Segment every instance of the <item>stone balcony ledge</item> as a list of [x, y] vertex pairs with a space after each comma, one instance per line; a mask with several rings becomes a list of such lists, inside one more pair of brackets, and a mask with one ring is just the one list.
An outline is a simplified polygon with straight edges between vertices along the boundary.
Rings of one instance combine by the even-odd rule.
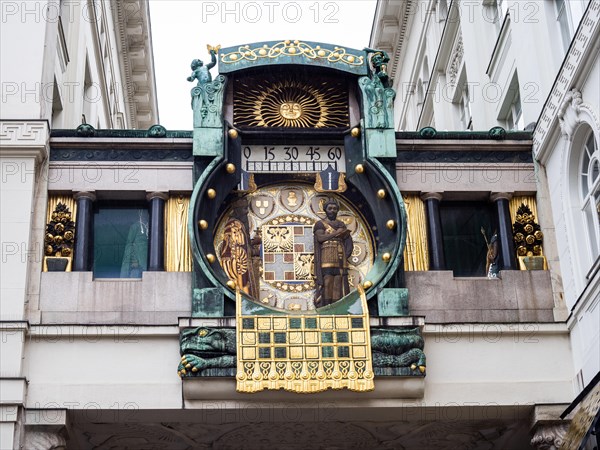
[[462, 277], [456, 279], [451, 271], [432, 271], [406, 272], [406, 284], [409, 291], [409, 309], [411, 315], [425, 316], [425, 323], [504, 323], [527, 322], [554, 322], [554, 302], [551, 284], [551, 276], [549, 271], [516, 271], [501, 271], [500, 278], [494, 279], [479, 277], [468, 278]]
[[[144, 272], [142, 279], [94, 279], [92, 272], [43, 272], [41, 279], [39, 317], [42, 324], [106, 324], [181, 325], [180, 319], [191, 317], [191, 272]], [[409, 291], [409, 316], [424, 316], [424, 323], [504, 323], [554, 322], [554, 304], [549, 271], [502, 271], [500, 279], [474, 278], [454, 278], [451, 271], [429, 271], [425, 272], [406, 272], [406, 280]], [[186, 322], [186, 326], [200, 326], [200, 318]], [[389, 320], [411, 319], [407, 318], [387, 318]]]

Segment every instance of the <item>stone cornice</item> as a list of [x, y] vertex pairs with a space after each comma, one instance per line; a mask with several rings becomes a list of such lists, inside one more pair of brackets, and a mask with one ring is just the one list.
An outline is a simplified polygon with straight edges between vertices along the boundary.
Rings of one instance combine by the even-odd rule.
[[557, 137], [559, 128], [558, 117], [559, 110], [568, 92], [587, 69], [587, 63], [592, 64], [595, 59], [593, 55], [594, 50], [600, 45], [600, 0], [591, 0], [581, 21], [571, 45], [545, 104], [534, 131], [533, 146], [534, 157], [542, 163], [546, 161], [551, 145], [546, 145], [548, 141]]
[[[396, 75], [401, 57], [401, 53], [404, 47], [406, 35], [410, 24], [410, 20], [416, 15], [414, 9], [414, 0], [406, 0], [401, 2], [378, 2], [374, 20], [374, 26], [370, 41], [370, 47], [384, 50], [389, 53], [391, 61], [389, 72], [392, 79]], [[383, 35], [385, 34], [393, 35], [390, 40]], [[399, 8], [394, 11], [393, 8]]]
[[48, 121], [0, 121], [0, 156], [7, 158], [10, 157], [32, 157], [39, 161], [45, 159], [48, 154], [49, 132]]
[[137, 1], [131, 0], [119, 1], [113, 0], [112, 2], [119, 55], [121, 61], [124, 91], [126, 95], [126, 102], [128, 121], [131, 127], [138, 129], [146, 129], [158, 122], [158, 107], [152, 41], [150, 30], [150, 20], [149, 5], [147, 1]]

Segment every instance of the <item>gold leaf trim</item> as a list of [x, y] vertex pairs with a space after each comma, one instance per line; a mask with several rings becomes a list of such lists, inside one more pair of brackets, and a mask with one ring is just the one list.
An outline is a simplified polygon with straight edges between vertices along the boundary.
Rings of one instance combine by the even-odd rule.
[[371, 353], [369, 319], [365, 291], [358, 285], [363, 314], [349, 315], [299, 315], [295, 314], [267, 315], [242, 315], [242, 296], [240, 290], [236, 290], [237, 360], [236, 387], [237, 392], [253, 393], [268, 389], [276, 390], [281, 389], [298, 393], [316, 393], [331, 389], [347, 389], [358, 392], [367, 392], [375, 389]]
[[331, 63], [343, 63], [352, 66], [361, 66], [364, 62], [363, 56], [348, 54], [344, 48], [335, 46], [333, 50], [324, 48], [319, 45], [313, 47], [304, 42], [298, 41], [284, 40], [270, 47], [266, 43], [263, 46], [252, 48], [248, 45], [240, 46], [237, 51], [221, 54], [221, 63], [228, 64], [236, 63], [243, 60], [254, 61], [261, 59], [274, 59], [283, 56], [296, 57], [303, 56], [313, 60], [326, 60]]

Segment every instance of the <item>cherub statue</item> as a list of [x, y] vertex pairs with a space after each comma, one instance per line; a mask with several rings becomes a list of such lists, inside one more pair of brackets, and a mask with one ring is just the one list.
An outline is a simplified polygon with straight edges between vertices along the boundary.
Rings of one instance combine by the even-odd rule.
[[212, 81], [212, 77], [210, 73], [210, 69], [216, 65], [216, 55], [220, 49], [220, 45], [213, 47], [207, 44], [207, 48], [211, 57], [211, 62], [205, 66], [202, 60], [198, 59], [194, 59], [191, 64], [192, 74], [186, 79], [191, 82], [198, 80], [197, 86], [203, 85]]

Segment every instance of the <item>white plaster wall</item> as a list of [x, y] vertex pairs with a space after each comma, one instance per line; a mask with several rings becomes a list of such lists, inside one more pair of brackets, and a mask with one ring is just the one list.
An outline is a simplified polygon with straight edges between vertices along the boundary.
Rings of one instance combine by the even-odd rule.
[[[585, 278], [590, 263], [586, 258], [586, 242], [581, 233], [583, 232], [580, 228], [583, 218], [579, 205], [569, 197], [572, 190], [578, 188], [579, 180], [574, 179], [574, 173], [568, 173], [567, 163], [569, 152], [579, 152], [580, 148], [574, 148], [571, 140], [565, 137], [557, 137], [557, 139], [547, 141], [548, 151], [548, 158], [545, 165], [548, 178], [548, 183], [555, 225], [557, 232], [557, 244], [561, 261], [562, 275], [567, 307], [571, 310], [583, 292], [588, 282]], [[577, 82], [573, 83], [575, 88], [581, 90], [583, 102], [588, 103], [594, 111], [597, 119], [600, 112], [600, 72], [598, 51], [589, 63], [590, 71]], [[600, 123], [590, 125], [600, 129]], [[597, 141], [600, 136], [596, 136]]]
[[12, 422], [2, 422], [0, 425], [0, 448], [5, 449], [14, 449], [14, 440], [15, 424]]
[[[595, 288], [591, 289], [591, 293], [583, 299], [583, 303], [577, 310], [575, 315], [571, 321], [573, 346], [572, 351], [577, 378], [575, 383], [578, 392], [585, 387], [600, 370], [600, 286], [596, 284]], [[597, 284], [600, 280], [596, 279]]]
[[583, 320], [580, 320], [584, 329], [585, 341], [582, 346], [583, 350], [582, 367], [584, 384], [589, 383], [594, 376], [600, 371], [600, 290], [596, 289], [594, 295], [588, 303], [592, 303], [586, 307], [583, 316]]
[[536, 191], [536, 181], [532, 164], [483, 163], [479, 164], [454, 164], [450, 167], [447, 163], [398, 163], [396, 167], [396, 176], [400, 190], [410, 192], [439, 192], [448, 191], [471, 192], [515, 192], [532, 193]]
[[[504, 109], [515, 93], [508, 90], [514, 74], [518, 73], [524, 123], [526, 125], [537, 120], [565, 54], [553, 2], [540, 0], [524, 2], [516, 0], [505, 0], [511, 17], [507, 32], [509, 38], [496, 49], [498, 60], [490, 73], [486, 73], [492, 57], [501, 25], [493, 21], [490, 8], [478, 0], [461, 1], [458, 7], [459, 17], [451, 15], [446, 25], [451, 30], [451, 21], [458, 22], [458, 33], [462, 34], [464, 49], [463, 66], [470, 89], [472, 104], [473, 125], [475, 130], [485, 130], [497, 125], [504, 126]], [[431, 19], [436, 16], [422, 12], [432, 8], [435, 2], [423, 0], [416, 3], [404, 41], [394, 85], [397, 92], [395, 114], [398, 130], [406, 122], [405, 130], [412, 130], [431, 124], [423, 122], [418, 126], [417, 121], [423, 107], [416, 104], [416, 87], [411, 95], [408, 88], [418, 81], [424, 52], [428, 55], [430, 69], [434, 69], [434, 63], [437, 53], [439, 73], [434, 73], [431, 99], [436, 130], [459, 130], [457, 106], [453, 102], [457, 99], [445, 73], [453, 57], [452, 50], [455, 34], [447, 31], [442, 42], [440, 23]], [[574, 13], [575, 20], [581, 13]]]
[[181, 382], [176, 372], [180, 361], [178, 327], [140, 327], [122, 326], [60, 327], [42, 326], [33, 330], [33, 335], [27, 343], [24, 370], [29, 382], [26, 408], [66, 408], [95, 410], [100, 409], [120, 409], [181, 408]]
[[51, 163], [48, 176], [48, 190], [87, 191], [159, 191], [164, 192], [175, 191], [189, 191], [193, 190], [192, 177], [192, 162], [179, 162], [163, 163], [126, 161], [117, 163], [100, 161], [94, 162]]
[[29, 259], [41, 258], [41, 248], [33, 248], [30, 244], [31, 221], [35, 182], [35, 158], [1, 157], [0, 164], [2, 171], [2, 187], [0, 191], [0, 240], [2, 247], [2, 260], [0, 266], [0, 279], [2, 280], [0, 290], [0, 320], [22, 320], [24, 316], [24, 305], [27, 286], [27, 268]]
[[8, 329], [4, 328], [0, 332], [0, 378], [9, 377], [17, 377], [21, 376], [21, 369], [24, 352], [24, 345], [26, 338], [26, 333], [24, 329], [12, 328]]
[[[128, 123], [128, 117], [125, 113], [125, 89], [121, 65], [117, 49], [117, 40], [120, 38], [115, 29], [111, 2], [97, 2], [92, 6], [89, 2], [69, 1], [70, 16], [65, 25], [65, 41], [70, 61], [64, 69], [57, 63], [55, 69], [55, 75], [64, 109], [57, 119], [57, 123], [52, 124], [53, 128], [75, 128], [82, 122], [82, 114], [86, 112], [86, 121], [95, 127], [106, 128], [117, 128], [115, 111], [123, 114], [125, 128], [132, 128], [132, 124]], [[92, 86], [86, 95], [84, 83], [86, 58], [89, 64]], [[89, 106], [84, 106], [84, 99], [88, 100]], [[110, 94], [113, 89], [115, 94]]]
[[549, 192], [549, 199], [552, 206], [552, 210], [553, 220], [556, 231], [556, 244], [561, 264], [561, 270], [560, 274], [565, 295], [566, 306], [570, 310], [574, 303], [576, 295], [575, 282], [575, 266], [578, 262], [573, 260], [569, 246], [570, 241], [576, 241], [577, 234], [570, 231], [567, 225], [567, 219], [564, 207], [566, 200], [565, 196], [568, 182], [568, 178], [562, 174], [567, 170], [564, 166], [565, 155], [567, 143], [564, 139], [560, 139], [552, 143], [552, 156], [545, 165]]
[[52, 79], [45, 70], [45, 65], [50, 64], [54, 54], [57, 27], [56, 10], [49, 1], [31, 1], [27, 2], [2, 2], [0, 6], [2, 10], [2, 25], [0, 29], [0, 67], [1, 97], [0, 119], [46, 119], [50, 116], [52, 97]]
[[[538, 148], [538, 153], [544, 161], [545, 165], [555, 227], [566, 306], [571, 314], [568, 323], [571, 334], [571, 341], [574, 369], [573, 385], [576, 393], [582, 390], [600, 370], [600, 309], [598, 305], [600, 300], [600, 274], [596, 273], [591, 280], [585, 279], [591, 264], [588, 255], [587, 243], [582, 226], [583, 219], [577, 195], [570, 196], [579, 189], [578, 171], [576, 167], [570, 171], [568, 165], [570, 152], [580, 152], [579, 143], [573, 141], [572, 130], [569, 126], [563, 127], [556, 121], [557, 130], [550, 130], [544, 138], [543, 147]], [[584, 34], [582, 39], [574, 43], [589, 42], [587, 47], [576, 49], [577, 53], [572, 53], [565, 68], [559, 74], [560, 88], [567, 91], [574, 88], [582, 93], [582, 101], [592, 110], [592, 114], [580, 114], [579, 120], [584, 117], [591, 121], [590, 126], [596, 130], [600, 130], [600, 76], [598, 40]], [[553, 98], [546, 109], [546, 113], [552, 120], [556, 120], [561, 98]], [[575, 28], [583, 10], [578, 7], [580, 2], [571, 2]], [[564, 56], [564, 52], [557, 52], [557, 56]], [[562, 48], [562, 42], [558, 42], [557, 48]], [[594, 23], [592, 19], [588, 19], [588, 25]], [[572, 114], [573, 110], [566, 110]], [[578, 61], [575, 65], [572, 61]]]
[[[70, 12], [64, 18], [66, 55], [59, 44], [59, 1], [36, 0], [24, 2], [2, 2], [2, 26], [0, 30], [0, 73], [2, 104], [0, 119], [52, 119], [55, 82], [63, 108], [62, 113], [58, 114], [52, 128], [75, 128], [81, 123], [84, 104], [85, 61], [88, 57], [93, 86], [90, 92], [90, 107], [86, 119], [89, 124], [103, 128], [113, 128], [117, 125], [115, 112], [122, 113], [126, 128], [132, 127], [125, 112], [125, 93], [126, 89], [118, 52], [117, 41], [120, 37], [115, 28], [111, 2], [68, 1], [63, 3]], [[59, 63], [61, 59], [66, 62], [66, 67]], [[106, 41], [105, 52], [101, 47]]]
[[[29, 383], [26, 407], [31, 408], [67, 408], [95, 410], [136, 408], [145, 409], [181, 408], [181, 382], [176, 373], [179, 356], [178, 327], [147, 327], [134, 334], [130, 328], [108, 327], [64, 327], [35, 327], [27, 344], [25, 368]], [[568, 331], [564, 324], [481, 325], [473, 324], [456, 324], [447, 326], [427, 325], [424, 332], [426, 340], [425, 349], [428, 359], [427, 376], [425, 380], [425, 397], [421, 400], [410, 400], [424, 406], [489, 405], [529, 405], [535, 403], [567, 403], [573, 394], [571, 381], [573, 370], [570, 355]]]
[[429, 324], [424, 327], [425, 349], [428, 361], [425, 391], [425, 401], [428, 405], [438, 403], [442, 405], [452, 403], [465, 404], [470, 403], [479, 405], [492, 404], [502, 405], [544, 403], [569, 403], [573, 395], [571, 381], [573, 371], [568, 330], [564, 324], [525, 324], [519, 325], [489, 324], [485, 325], [469, 324], [451, 324], [447, 325]]
[[508, 1], [508, 6], [511, 13], [511, 30], [513, 34], [513, 46], [511, 50], [518, 73], [521, 90], [521, 99], [525, 124], [537, 121], [545, 101], [549, 93], [565, 53], [560, 36], [560, 29], [556, 17], [554, 2], [541, 0], [524, 2], [517, 0]]

